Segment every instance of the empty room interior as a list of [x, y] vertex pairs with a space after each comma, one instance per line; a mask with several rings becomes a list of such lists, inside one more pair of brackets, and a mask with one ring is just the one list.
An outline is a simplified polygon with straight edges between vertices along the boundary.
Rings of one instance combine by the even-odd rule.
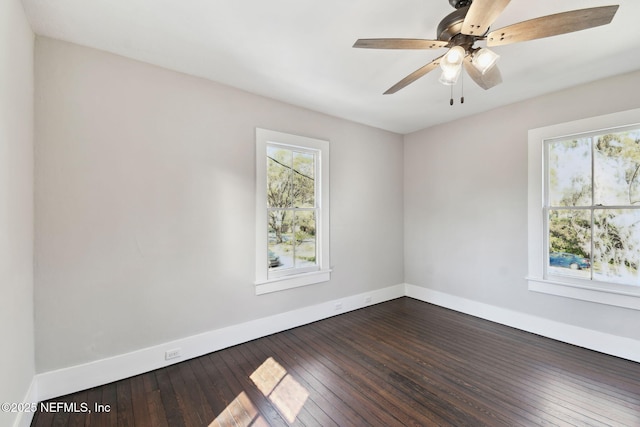
[[[221, 426], [226, 425], [640, 425], [640, 96], [640, 3], [634, 0], [580, 0], [527, 2], [523, 0], [292, 1], [6, 0], [0, 3], [0, 322], [4, 342], [0, 354], [0, 426], [105, 425]], [[481, 68], [487, 51], [500, 59]]]

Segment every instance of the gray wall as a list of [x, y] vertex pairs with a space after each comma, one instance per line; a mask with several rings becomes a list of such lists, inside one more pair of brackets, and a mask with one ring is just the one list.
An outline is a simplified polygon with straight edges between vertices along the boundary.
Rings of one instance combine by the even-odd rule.
[[469, 299], [565, 323], [625, 337], [640, 339], [640, 312], [621, 308], [530, 292], [524, 279], [527, 274], [527, 134], [529, 129], [640, 107], [637, 89], [640, 85], [640, 71], [536, 98], [454, 122], [433, 127], [405, 136], [405, 282]]
[[[34, 37], [27, 22], [19, 0], [0, 1], [0, 332], [3, 342], [0, 353], [0, 402], [22, 402], [34, 376], [33, 312], [33, 49]], [[17, 414], [0, 412], [0, 425], [11, 425]]]
[[[343, 297], [403, 283], [403, 140], [401, 136], [291, 106], [210, 82], [87, 48], [45, 38], [36, 39], [36, 148], [35, 203], [36, 262], [35, 281], [37, 371], [43, 372], [113, 356], [206, 331]], [[331, 140], [331, 261], [334, 269], [331, 282], [260, 296], [254, 292], [255, 180], [255, 127]]]

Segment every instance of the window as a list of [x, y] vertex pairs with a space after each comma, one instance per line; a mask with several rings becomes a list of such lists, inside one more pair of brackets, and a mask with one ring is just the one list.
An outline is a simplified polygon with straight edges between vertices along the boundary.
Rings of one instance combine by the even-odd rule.
[[529, 134], [529, 286], [531, 290], [632, 308], [640, 309], [640, 109], [621, 113], [533, 130]]
[[640, 128], [636, 125], [628, 128], [601, 131], [594, 134], [586, 134], [545, 141], [546, 173], [545, 234], [548, 252], [547, 276], [554, 275], [640, 286], [638, 271], [640, 256]]
[[262, 294], [325, 281], [330, 279], [328, 234], [329, 226], [329, 179], [329, 142], [257, 128], [256, 133], [256, 207], [256, 293]]

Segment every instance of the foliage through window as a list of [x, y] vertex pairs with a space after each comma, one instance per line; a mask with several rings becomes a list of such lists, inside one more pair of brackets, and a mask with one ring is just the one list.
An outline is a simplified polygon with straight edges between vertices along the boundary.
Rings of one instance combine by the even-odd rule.
[[292, 269], [317, 269], [316, 221], [318, 207], [316, 203], [316, 152], [299, 148], [291, 148], [276, 144], [267, 144], [267, 184], [268, 240], [269, 269], [275, 272]]
[[547, 253], [546, 276], [561, 276], [593, 281], [640, 286], [640, 143], [640, 127], [636, 126], [569, 137], [558, 138], [545, 141], [546, 172], [545, 189], [545, 229]]

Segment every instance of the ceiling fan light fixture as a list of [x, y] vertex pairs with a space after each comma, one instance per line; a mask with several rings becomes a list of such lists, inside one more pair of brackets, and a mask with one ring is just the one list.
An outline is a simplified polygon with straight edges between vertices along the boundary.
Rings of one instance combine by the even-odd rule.
[[495, 53], [489, 49], [485, 48], [480, 48], [472, 54], [472, 65], [483, 75], [495, 65], [500, 56]]
[[454, 46], [445, 54], [440, 62], [440, 65], [444, 72], [450, 69], [459, 69], [461, 66], [463, 61], [466, 54], [465, 49], [460, 46]]
[[439, 80], [442, 84], [447, 85], [455, 85], [461, 73], [462, 68], [460, 64], [456, 67], [451, 67], [443, 68], [442, 73]]

